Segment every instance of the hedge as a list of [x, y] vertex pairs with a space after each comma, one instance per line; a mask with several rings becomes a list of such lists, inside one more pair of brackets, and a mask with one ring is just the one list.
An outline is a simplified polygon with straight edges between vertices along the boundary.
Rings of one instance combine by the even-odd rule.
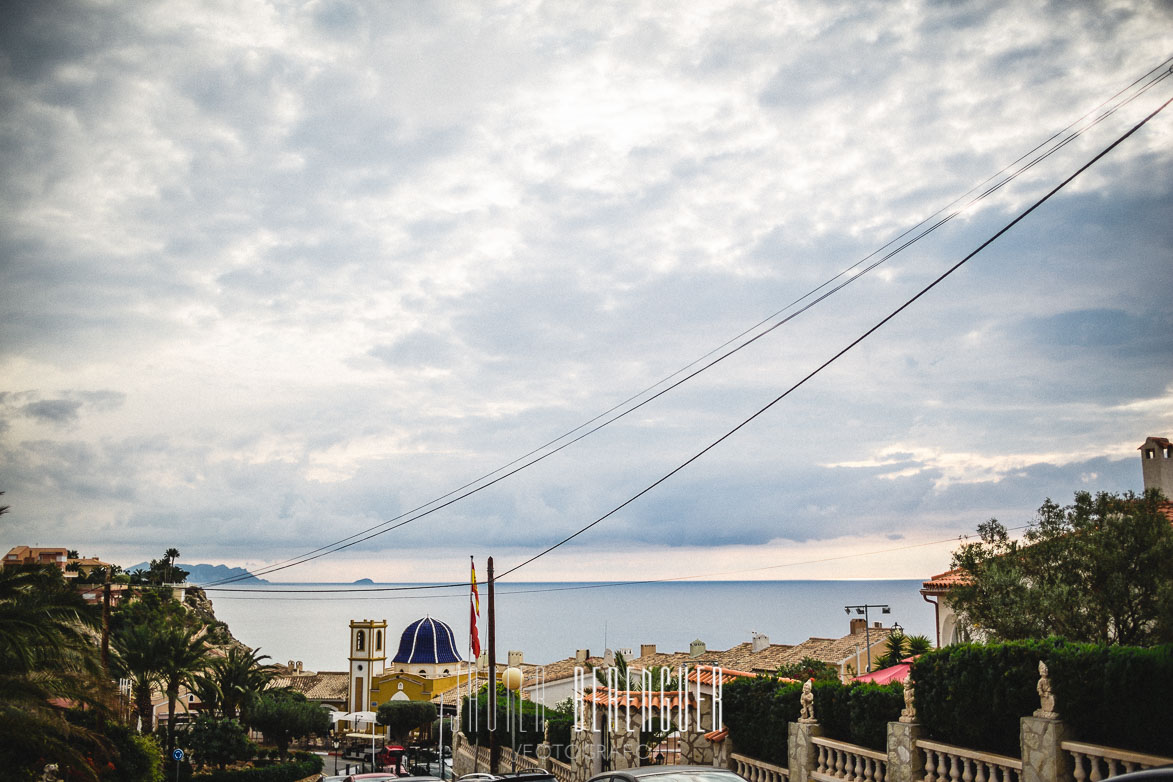
[[1039, 661], [1047, 663], [1057, 710], [1075, 740], [1162, 755], [1173, 755], [1173, 681], [1173, 645], [1145, 648], [1072, 643], [1054, 639], [949, 646], [920, 656], [913, 666], [918, 716], [930, 738], [946, 743], [1018, 757], [1020, 753], [1020, 719], [1040, 708], [1037, 690]]
[[302, 753], [301, 759], [288, 763], [254, 768], [217, 770], [210, 773], [202, 773], [192, 776], [193, 782], [296, 782], [321, 771], [324, 763], [323, 759], [316, 755], [309, 755]]
[[1046, 660], [1056, 701], [1056, 709], [1077, 740], [1166, 756], [1173, 755], [1173, 644], [1147, 648], [1078, 644], [1056, 646]]
[[[736, 679], [724, 686], [723, 716], [736, 751], [780, 766], [787, 766], [787, 723], [799, 719], [802, 685], [769, 677]], [[856, 744], [880, 751], [886, 751], [887, 723], [898, 719], [903, 705], [903, 687], [899, 684], [882, 685], [860, 684], [844, 685], [837, 682], [814, 682], [813, 688], [815, 714], [827, 737]]]

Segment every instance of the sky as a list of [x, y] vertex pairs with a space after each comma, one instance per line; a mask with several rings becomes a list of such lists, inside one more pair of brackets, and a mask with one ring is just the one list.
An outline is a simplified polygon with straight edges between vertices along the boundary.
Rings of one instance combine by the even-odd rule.
[[[128, 567], [178, 547], [182, 560], [263, 569], [397, 518], [541, 447], [668, 377], [775, 314], [952, 203], [963, 212], [842, 289], [671, 392], [513, 476], [400, 528], [268, 576], [283, 581], [446, 581], [467, 579], [469, 555], [502, 573], [617, 508], [741, 424], [901, 305], [1173, 95], [1173, 78], [1138, 94], [983, 200], [966, 196], [1173, 56], [1173, 6], [1166, 2], [422, 2], [79, 2], [7, 3], [0, 35], [0, 445], [0, 545], [60, 545]], [[1023, 526], [1046, 497], [1069, 503], [1075, 491], [1140, 491], [1139, 443], [1173, 431], [1173, 108], [1157, 117], [882, 328], [705, 454], [570, 542], [518, 570], [512, 580], [923, 578], [947, 569], [956, 540], [990, 517]]]

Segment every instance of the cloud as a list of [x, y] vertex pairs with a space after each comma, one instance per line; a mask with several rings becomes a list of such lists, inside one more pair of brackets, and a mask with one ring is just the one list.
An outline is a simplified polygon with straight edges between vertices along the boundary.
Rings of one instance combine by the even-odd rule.
[[[264, 550], [277, 558], [388, 520], [529, 453], [678, 371], [902, 233], [1161, 61], [1172, 44], [1169, 8], [1147, 3], [1055, 7], [1014, 4], [595, 4], [589, 12], [557, 5], [337, 2], [208, 7], [172, 1], [146, 10], [109, 6], [21, 5], [0, 34], [0, 331], [0, 458], [15, 535], [56, 534], [76, 547], [142, 546], [139, 562], [161, 545], [206, 546], [202, 561]], [[1168, 332], [1171, 130], [1157, 120], [882, 330], [717, 448], [580, 539], [657, 552], [745, 547], [964, 530], [986, 515], [1012, 516], [1095, 481], [1126, 487], [1133, 440], [1169, 429]], [[972, 209], [783, 328], [630, 416], [495, 486], [363, 546], [400, 562], [441, 539], [528, 552], [561, 539], [631, 497], [762, 408], [971, 250], [1151, 109], [1167, 82], [1104, 120]]]

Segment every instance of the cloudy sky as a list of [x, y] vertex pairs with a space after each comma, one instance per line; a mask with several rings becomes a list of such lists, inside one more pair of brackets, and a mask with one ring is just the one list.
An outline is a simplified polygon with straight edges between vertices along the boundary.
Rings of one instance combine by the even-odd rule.
[[[0, 35], [0, 485], [12, 510], [0, 520], [0, 545], [63, 545], [128, 566], [177, 546], [184, 561], [264, 567], [391, 520], [541, 446], [651, 386], [775, 313], [969, 191], [1150, 72], [1173, 54], [1173, 7], [1163, 2], [786, 2], [111, 2], [7, 3]], [[1147, 435], [1173, 435], [1173, 109], [1168, 110], [871, 338], [671, 479], [515, 577], [566, 580], [721, 574], [718, 578], [921, 577], [946, 569], [952, 541], [990, 516], [1023, 525], [1046, 496], [1069, 502], [1073, 491], [1141, 489], [1137, 447]], [[275, 580], [464, 579], [469, 554], [505, 570], [607, 513], [752, 415], [961, 258], [1172, 95], [1173, 77], [1129, 101], [1010, 183], [844, 289], [676, 390], [515, 476], [409, 525], [270, 577]]]

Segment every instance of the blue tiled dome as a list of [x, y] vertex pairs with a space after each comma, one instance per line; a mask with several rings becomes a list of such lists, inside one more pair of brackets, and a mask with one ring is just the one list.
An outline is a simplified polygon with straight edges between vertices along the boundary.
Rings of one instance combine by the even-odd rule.
[[449, 625], [426, 616], [410, 624], [402, 633], [398, 651], [393, 659], [393, 663], [420, 664], [453, 663], [462, 659], [457, 651], [453, 633]]

